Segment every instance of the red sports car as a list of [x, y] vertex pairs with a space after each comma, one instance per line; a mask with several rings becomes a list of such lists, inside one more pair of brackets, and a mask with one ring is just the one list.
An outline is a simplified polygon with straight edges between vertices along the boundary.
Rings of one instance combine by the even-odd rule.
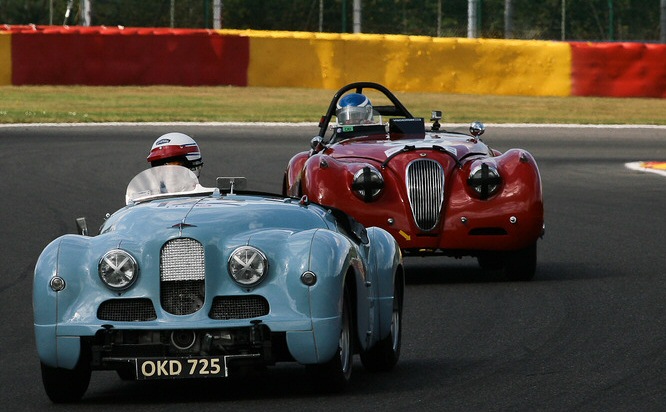
[[[358, 82], [345, 86], [335, 93], [326, 113], [319, 123], [319, 135], [312, 139], [310, 150], [296, 154], [290, 161], [285, 172], [283, 190], [285, 195], [304, 196], [317, 203], [344, 210], [365, 225], [383, 227], [395, 237], [405, 255], [445, 255], [454, 257], [475, 256], [483, 269], [503, 269], [508, 280], [530, 280], [536, 274], [537, 242], [544, 232], [544, 213], [540, 175], [535, 159], [527, 150], [511, 149], [503, 153], [491, 148], [480, 139], [485, 126], [478, 122], [472, 123], [469, 134], [445, 131], [440, 126], [441, 112], [433, 111], [428, 128], [423, 118], [414, 117], [388, 89], [378, 83]], [[372, 106], [369, 96], [374, 96], [388, 104]]]

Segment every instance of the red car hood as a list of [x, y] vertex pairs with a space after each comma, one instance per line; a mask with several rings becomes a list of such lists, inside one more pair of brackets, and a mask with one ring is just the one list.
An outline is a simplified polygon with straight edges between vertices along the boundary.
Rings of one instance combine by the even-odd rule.
[[335, 158], [365, 158], [383, 162], [394, 154], [403, 150], [407, 147], [409, 149], [444, 149], [459, 160], [470, 154], [492, 155], [489, 148], [478, 139], [463, 135], [443, 133], [427, 133], [424, 135], [402, 135], [398, 137], [391, 137], [387, 134], [356, 137], [329, 146], [324, 153]]

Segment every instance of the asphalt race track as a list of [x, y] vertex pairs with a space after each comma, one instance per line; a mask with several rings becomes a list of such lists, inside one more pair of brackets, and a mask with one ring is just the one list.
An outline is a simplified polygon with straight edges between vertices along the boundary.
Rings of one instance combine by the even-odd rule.
[[[255, 377], [219, 381], [123, 382], [112, 372], [94, 372], [90, 388], [79, 405], [66, 410], [201, 411], [231, 409], [235, 411], [419, 411], [666, 411], [666, 218], [666, 177], [627, 169], [623, 164], [640, 160], [666, 160], [666, 128], [488, 127], [483, 140], [500, 150], [521, 146], [534, 154], [542, 172], [546, 210], [546, 234], [540, 244], [536, 279], [526, 283], [504, 282], [491, 273], [482, 273], [473, 260], [442, 258], [408, 258], [402, 357], [395, 371], [387, 374], [367, 373], [356, 359], [352, 386], [342, 395], [321, 395], [299, 366], [281, 365]], [[191, 134], [201, 145], [205, 163], [201, 183], [212, 187], [217, 176], [246, 176], [252, 189], [280, 192], [283, 169], [293, 153], [307, 148], [317, 126], [159, 125], [73, 126], [69, 127], [0, 126], [1, 193], [0, 282], [1, 316], [4, 332], [0, 334], [0, 401], [5, 411], [55, 410], [43, 391], [32, 329], [32, 272], [39, 253], [55, 237], [75, 230], [74, 217], [86, 216], [95, 229], [106, 214], [123, 206], [126, 183], [147, 165], [145, 158], [154, 139], [164, 132], [181, 131]]]

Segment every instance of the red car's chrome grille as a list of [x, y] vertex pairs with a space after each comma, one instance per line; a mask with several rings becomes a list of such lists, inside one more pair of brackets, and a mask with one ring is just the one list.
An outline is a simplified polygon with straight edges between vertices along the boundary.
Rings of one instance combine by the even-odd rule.
[[98, 309], [97, 316], [99, 320], [114, 321], [126, 321], [130, 322], [155, 320], [157, 318], [155, 310], [150, 299], [146, 298], [139, 298], [135, 299], [113, 299], [102, 302]]
[[434, 229], [439, 222], [444, 198], [444, 175], [442, 166], [438, 162], [428, 159], [420, 159], [412, 162], [407, 166], [406, 183], [410, 205], [416, 225], [423, 231], [429, 231]]
[[202, 307], [205, 297], [205, 275], [204, 252], [203, 246], [197, 240], [186, 238], [178, 238], [168, 242], [163, 246], [160, 259], [161, 305], [167, 312], [177, 315], [184, 315], [194, 313]]
[[223, 320], [234, 319], [244, 319], [257, 317], [269, 314], [269, 305], [266, 299], [261, 296], [252, 295], [250, 296], [220, 296], [215, 298], [213, 302], [209, 317], [213, 319]]

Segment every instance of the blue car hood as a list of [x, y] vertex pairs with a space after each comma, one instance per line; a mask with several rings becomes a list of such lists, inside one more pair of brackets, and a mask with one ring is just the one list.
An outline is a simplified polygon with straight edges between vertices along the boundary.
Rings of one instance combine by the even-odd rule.
[[116, 232], [125, 232], [137, 234], [158, 233], [168, 230], [190, 227], [206, 228], [214, 232], [224, 232], [228, 234], [236, 234], [261, 230], [282, 228], [294, 231], [328, 227], [325, 218], [326, 213], [324, 209], [315, 205], [304, 206], [292, 199], [267, 198], [252, 196], [233, 195], [217, 196], [181, 197], [164, 198], [126, 206], [108, 218], [101, 229], [101, 233]]

